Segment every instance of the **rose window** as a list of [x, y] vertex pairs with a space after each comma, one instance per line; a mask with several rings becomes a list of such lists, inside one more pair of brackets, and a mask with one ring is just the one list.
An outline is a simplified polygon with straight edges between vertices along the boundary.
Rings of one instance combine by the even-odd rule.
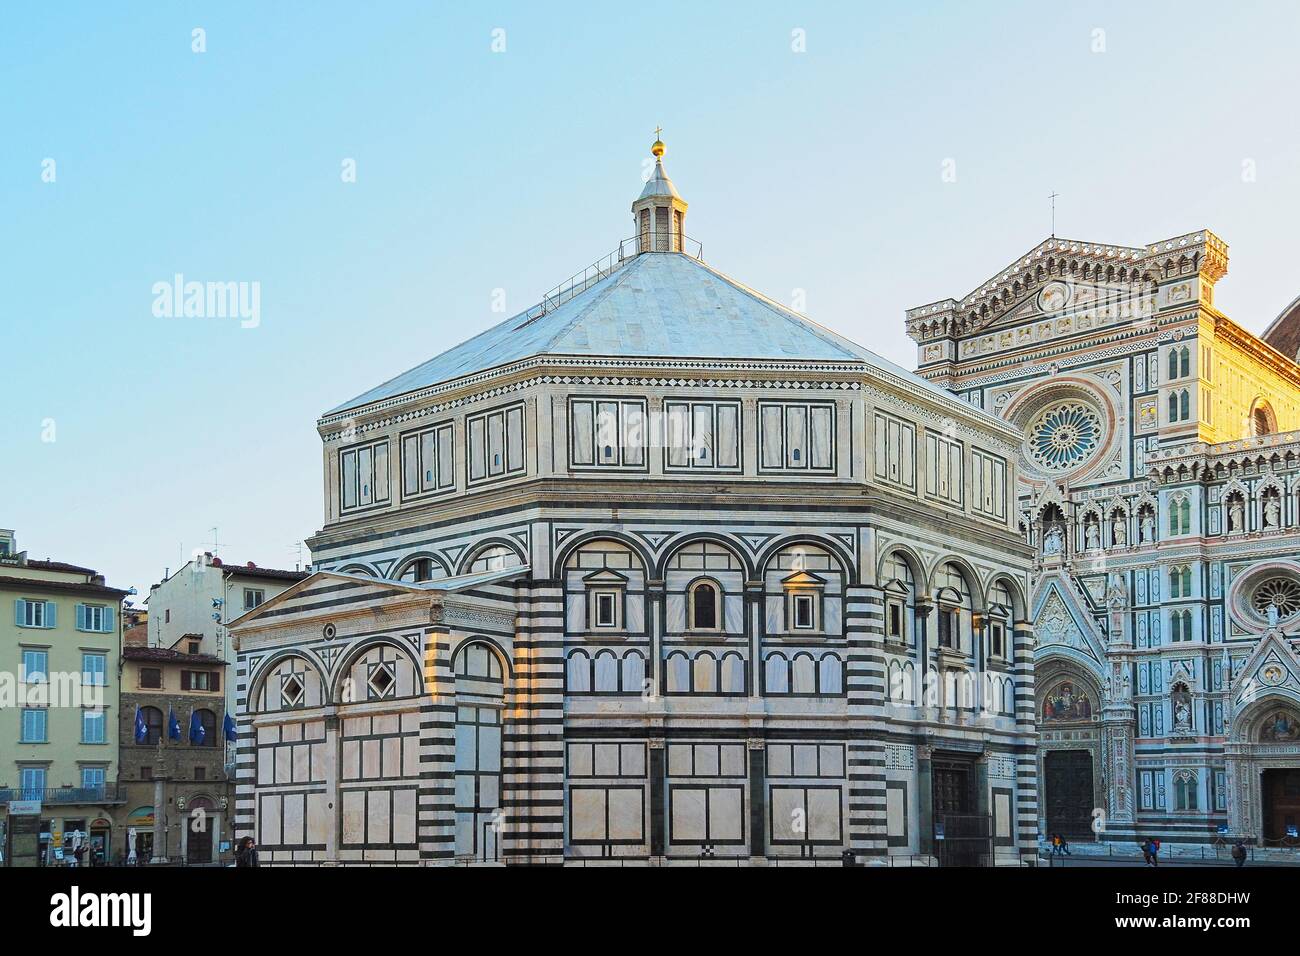
[[1262, 617], [1267, 617], [1270, 606], [1277, 606], [1279, 617], [1284, 619], [1300, 611], [1300, 582], [1288, 577], [1275, 577], [1264, 580], [1252, 591], [1251, 604], [1254, 610]]
[[1044, 470], [1058, 472], [1072, 469], [1086, 462], [1097, 450], [1101, 442], [1102, 426], [1100, 419], [1092, 408], [1082, 402], [1072, 401], [1055, 404], [1042, 412], [1029, 428], [1026, 450], [1031, 462]]

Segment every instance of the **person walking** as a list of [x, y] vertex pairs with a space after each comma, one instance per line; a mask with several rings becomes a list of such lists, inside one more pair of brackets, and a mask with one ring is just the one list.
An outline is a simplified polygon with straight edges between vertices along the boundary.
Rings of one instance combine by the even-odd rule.
[[1145, 838], [1140, 845], [1144, 860], [1144, 865], [1150, 866], [1152, 861], [1152, 855], [1151, 842], [1150, 838]]
[[1151, 839], [1151, 857], [1153, 866], [1158, 867], [1159, 863], [1160, 841], [1156, 838]]
[[1238, 840], [1232, 849], [1231, 854], [1237, 868], [1243, 867], [1247, 858], [1247, 853], [1243, 840]]
[[240, 839], [235, 855], [237, 867], [255, 867], [259, 866], [255, 839], [247, 836]]

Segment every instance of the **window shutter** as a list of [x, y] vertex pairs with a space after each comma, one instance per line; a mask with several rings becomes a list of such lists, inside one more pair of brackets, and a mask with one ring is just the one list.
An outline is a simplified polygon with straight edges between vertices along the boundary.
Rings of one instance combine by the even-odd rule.
[[107, 633], [111, 633], [115, 630], [114, 617], [114, 610], [111, 606], [104, 608], [103, 614], [103, 631]]
[[78, 603], [75, 607], [76, 609], [76, 626], [77, 630], [88, 630], [88, 625], [87, 620], [88, 614], [88, 610], [86, 605]]
[[15, 600], [15, 624], [18, 626], [23, 626], [25, 622], [24, 612], [25, 606], [25, 600], [20, 598]]
[[192, 690], [192, 672], [187, 670], [182, 670], [181, 675], [181, 690]]
[[48, 628], [53, 628], [57, 626], [57, 605], [53, 602], [45, 602], [45, 613], [44, 626]]
[[211, 685], [210, 689], [215, 692], [220, 690], [220, 681], [221, 675], [219, 671], [215, 671], [211, 673]]

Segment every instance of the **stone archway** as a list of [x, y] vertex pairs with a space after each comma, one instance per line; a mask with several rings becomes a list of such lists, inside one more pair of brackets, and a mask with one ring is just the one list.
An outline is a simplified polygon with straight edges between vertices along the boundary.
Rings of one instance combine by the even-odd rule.
[[1102, 701], [1098, 679], [1073, 660], [1049, 656], [1036, 664], [1036, 721], [1039, 733], [1038, 761], [1039, 785], [1039, 830], [1045, 837], [1058, 832], [1072, 840], [1092, 839], [1094, 809], [1104, 807], [1105, 781], [1101, 716]]
[[1225, 748], [1229, 828], [1233, 836], [1253, 837], [1262, 845], [1296, 845], [1297, 837], [1289, 836], [1290, 831], [1300, 834], [1300, 702], [1288, 694], [1269, 694], [1247, 706], [1233, 721], [1229, 740]]

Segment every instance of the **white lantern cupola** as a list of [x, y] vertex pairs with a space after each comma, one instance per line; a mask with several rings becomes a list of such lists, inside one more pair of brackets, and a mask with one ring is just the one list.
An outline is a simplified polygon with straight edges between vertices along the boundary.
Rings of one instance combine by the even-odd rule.
[[655, 159], [655, 166], [639, 197], [632, 205], [639, 252], [682, 252], [685, 248], [684, 220], [688, 205], [681, 197], [663, 167], [664, 142], [657, 138], [650, 150]]

